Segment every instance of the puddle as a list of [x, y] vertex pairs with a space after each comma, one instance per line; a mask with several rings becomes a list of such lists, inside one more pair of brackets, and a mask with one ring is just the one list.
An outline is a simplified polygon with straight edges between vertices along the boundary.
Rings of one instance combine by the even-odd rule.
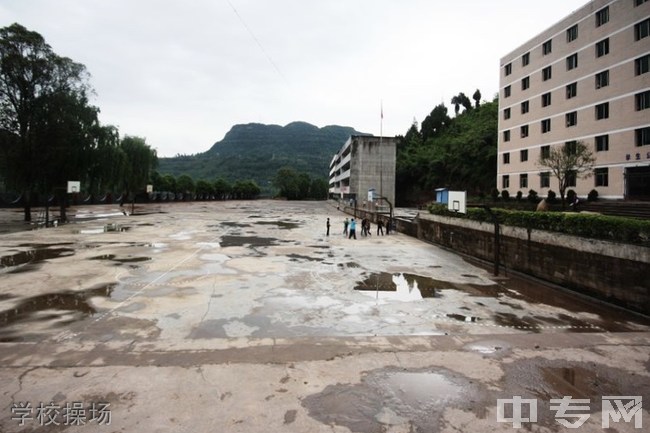
[[480, 320], [478, 317], [472, 316], [467, 316], [459, 314], [446, 314], [447, 317], [460, 321], [465, 322], [476, 322]]
[[[554, 417], [555, 412], [549, 408], [551, 399], [561, 399], [565, 396], [569, 396], [574, 399], [590, 399], [589, 410], [584, 412], [598, 417], [598, 424], [600, 428], [600, 415], [595, 415], [602, 411], [602, 403], [605, 396], [643, 396], [643, 401], [649, 396], [650, 384], [650, 377], [636, 374], [631, 374], [628, 370], [594, 362], [575, 362], [563, 360], [551, 360], [544, 358], [539, 357], [502, 364], [504, 370], [503, 383], [504, 394], [509, 396], [500, 398], [512, 398], [512, 395], [520, 395], [524, 398], [533, 398], [538, 400], [538, 426], [550, 428], [557, 427], [557, 421]], [[631, 400], [627, 397], [625, 404]]]
[[[39, 247], [32, 250], [20, 252], [13, 254], [0, 257], [0, 269], [15, 267], [28, 264], [35, 265], [44, 261], [61, 257], [70, 256], [74, 254], [74, 249], [70, 248], [55, 248]], [[26, 269], [17, 269], [7, 270], [11, 273], [22, 272]]]
[[151, 257], [129, 257], [119, 258], [113, 254], [106, 254], [104, 255], [95, 256], [88, 259], [91, 260], [107, 260], [122, 263], [134, 263], [147, 261], [151, 260]]
[[291, 261], [314, 261], [321, 262], [325, 259], [321, 258], [311, 257], [309, 256], [297, 254], [287, 254], [287, 257], [289, 257]]
[[23, 338], [10, 330], [2, 333], [2, 328], [9, 328], [13, 325], [21, 323], [48, 322], [47, 328], [66, 325], [96, 314], [97, 310], [89, 303], [89, 299], [95, 297], [110, 297], [116, 283], [101, 284], [88, 289], [77, 291], [66, 291], [39, 295], [22, 300], [18, 304], [11, 308], [0, 312], [0, 341], [22, 341]]
[[[456, 289], [455, 285], [451, 283], [409, 273], [393, 274], [385, 272], [374, 273], [364, 280], [358, 283], [353, 289], [363, 291], [395, 292], [398, 298], [402, 297], [412, 300], [427, 298], [440, 297], [439, 290], [446, 289]], [[354, 267], [353, 263], [350, 267]]]
[[299, 223], [287, 221], [259, 221], [254, 223], [254, 224], [259, 225], [271, 225], [276, 226], [280, 229], [285, 230], [295, 229], [295, 228], [299, 227]]
[[[250, 224], [233, 222], [221, 222], [220, 224], [221, 226], [230, 227], [242, 228], [245, 227], [250, 227]], [[217, 225], [210, 225], [207, 227], [217, 227]]]
[[224, 248], [229, 247], [238, 246], [242, 246], [247, 245], [251, 247], [265, 247], [277, 245], [277, 238], [272, 238], [253, 236], [242, 236], [226, 235], [221, 237], [220, 245]]
[[476, 352], [485, 355], [503, 355], [509, 353], [511, 350], [511, 345], [505, 341], [493, 340], [486, 340], [484, 341], [480, 341], [468, 344], [462, 348], [465, 350]]
[[411, 371], [390, 369], [372, 371], [366, 374], [358, 385], [340, 384], [327, 386], [322, 392], [305, 397], [302, 402], [311, 417], [325, 424], [345, 427], [354, 432], [412, 431], [417, 432], [438, 432], [443, 426], [441, 422], [444, 410], [453, 402], [454, 408], [474, 412], [480, 409], [475, 402], [480, 401], [487, 403], [485, 392], [463, 376], [440, 368], [435, 371]]

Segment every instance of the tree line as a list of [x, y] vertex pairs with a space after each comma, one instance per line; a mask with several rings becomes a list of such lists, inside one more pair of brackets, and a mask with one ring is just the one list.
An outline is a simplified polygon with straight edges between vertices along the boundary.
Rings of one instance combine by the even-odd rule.
[[99, 108], [91, 105], [88, 96], [93, 93], [85, 66], [70, 59], [56, 54], [41, 35], [16, 23], [0, 29], [0, 179], [5, 190], [21, 192], [25, 221], [31, 221], [31, 206], [38, 196], [63, 195], [68, 180], [81, 181], [84, 190], [92, 195], [113, 191], [134, 198], [136, 192], [144, 190], [152, 169], [157, 163], [156, 151], [147, 144], [144, 138], [127, 135], [121, 138], [117, 127], [101, 124], [98, 118]]
[[180, 194], [199, 199], [213, 199], [217, 200], [238, 199], [252, 199], [256, 198], [260, 195], [261, 190], [257, 183], [253, 180], [238, 180], [233, 183], [229, 182], [221, 177], [212, 182], [202, 179], [195, 181], [191, 176], [184, 174], [175, 177], [169, 174], [162, 175], [157, 171], [153, 171], [151, 178], [153, 189], [157, 194], [166, 193]]
[[399, 137], [397, 148], [396, 179], [396, 194], [398, 206], [418, 204], [432, 199], [436, 188], [442, 187], [461, 190], [467, 190], [469, 194], [480, 195], [489, 194], [495, 183], [497, 162], [498, 100], [481, 103], [481, 93], [477, 90], [473, 95], [474, 105], [464, 93], [460, 93], [452, 98], [451, 102], [454, 107], [455, 117], [450, 117], [446, 105], [442, 103], [433, 108], [419, 126], [415, 120], [404, 136]]

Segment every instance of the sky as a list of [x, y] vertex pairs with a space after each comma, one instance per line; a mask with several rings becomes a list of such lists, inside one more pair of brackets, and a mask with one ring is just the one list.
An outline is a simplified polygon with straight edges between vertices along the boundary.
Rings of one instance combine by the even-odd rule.
[[117, 126], [121, 135], [141, 136], [162, 157], [203, 152], [222, 139], [233, 125], [252, 122], [285, 125], [294, 121], [305, 121], [320, 127], [333, 124], [352, 127], [361, 132], [387, 136], [404, 134], [414, 121], [420, 122], [442, 101], [454, 113], [450, 100], [461, 91], [470, 97], [478, 88], [484, 100], [491, 100], [498, 93], [499, 59], [585, 4], [587, 0], [546, 0], [542, 2], [515, 0], [169, 0], [0, 0], [0, 27], [18, 23], [41, 34], [56, 53], [86, 66], [94, 92], [90, 102], [100, 108], [100, 123]]

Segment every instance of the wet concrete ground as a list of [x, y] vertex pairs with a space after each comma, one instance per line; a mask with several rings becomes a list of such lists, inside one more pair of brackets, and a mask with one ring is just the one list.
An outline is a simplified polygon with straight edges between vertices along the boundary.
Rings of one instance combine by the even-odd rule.
[[[548, 407], [551, 398], [590, 398], [593, 404], [584, 431], [600, 428], [603, 395], [642, 395], [650, 402], [650, 320], [569, 293], [511, 276], [499, 278], [453, 254], [401, 234], [348, 240], [342, 234], [344, 216], [326, 203], [261, 202], [181, 203], [140, 207], [140, 215], [124, 216], [116, 206], [71, 208], [75, 223], [51, 229], [0, 233], [0, 431], [51, 431], [36, 418], [20, 427], [13, 406], [21, 404], [111, 403], [112, 425], [59, 426], [57, 431], [210, 431], [218, 424], [220, 431], [511, 431], [514, 425], [496, 421], [497, 398], [539, 398], [539, 421], [527, 425], [535, 431], [563, 431]], [[331, 236], [325, 236], [325, 218], [332, 219]], [[633, 424], [620, 423], [617, 431], [627, 431]]]

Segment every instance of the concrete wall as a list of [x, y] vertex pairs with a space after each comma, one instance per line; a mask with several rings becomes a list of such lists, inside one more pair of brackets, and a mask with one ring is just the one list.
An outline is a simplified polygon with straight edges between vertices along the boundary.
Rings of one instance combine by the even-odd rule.
[[[527, 230], [522, 228], [501, 226], [500, 261], [506, 267], [562, 286], [575, 291], [645, 314], [650, 314], [650, 248], [577, 237], [538, 230]], [[414, 220], [394, 218], [394, 226], [397, 231], [444, 247], [466, 255], [493, 262], [494, 256], [494, 224], [431, 215], [427, 213]], [[375, 223], [378, 217], [387, 220], [387, 216], [357, 210], [357, 218], [369, 218]], [[347, 213], [354, 214], [354, 209], [346, 208]]]
[[381, 146], [379, 137], [355, 137], [352, 143], [352, 152], [350, 176], [350, 192], [356, 194], [359, 205], [367, 199], [368, 189], [374, 188], [377, 194], [381, 194], [394, 204], [395, 190], [396, 144], [396, 139], [392, 137], [382, 137]]

